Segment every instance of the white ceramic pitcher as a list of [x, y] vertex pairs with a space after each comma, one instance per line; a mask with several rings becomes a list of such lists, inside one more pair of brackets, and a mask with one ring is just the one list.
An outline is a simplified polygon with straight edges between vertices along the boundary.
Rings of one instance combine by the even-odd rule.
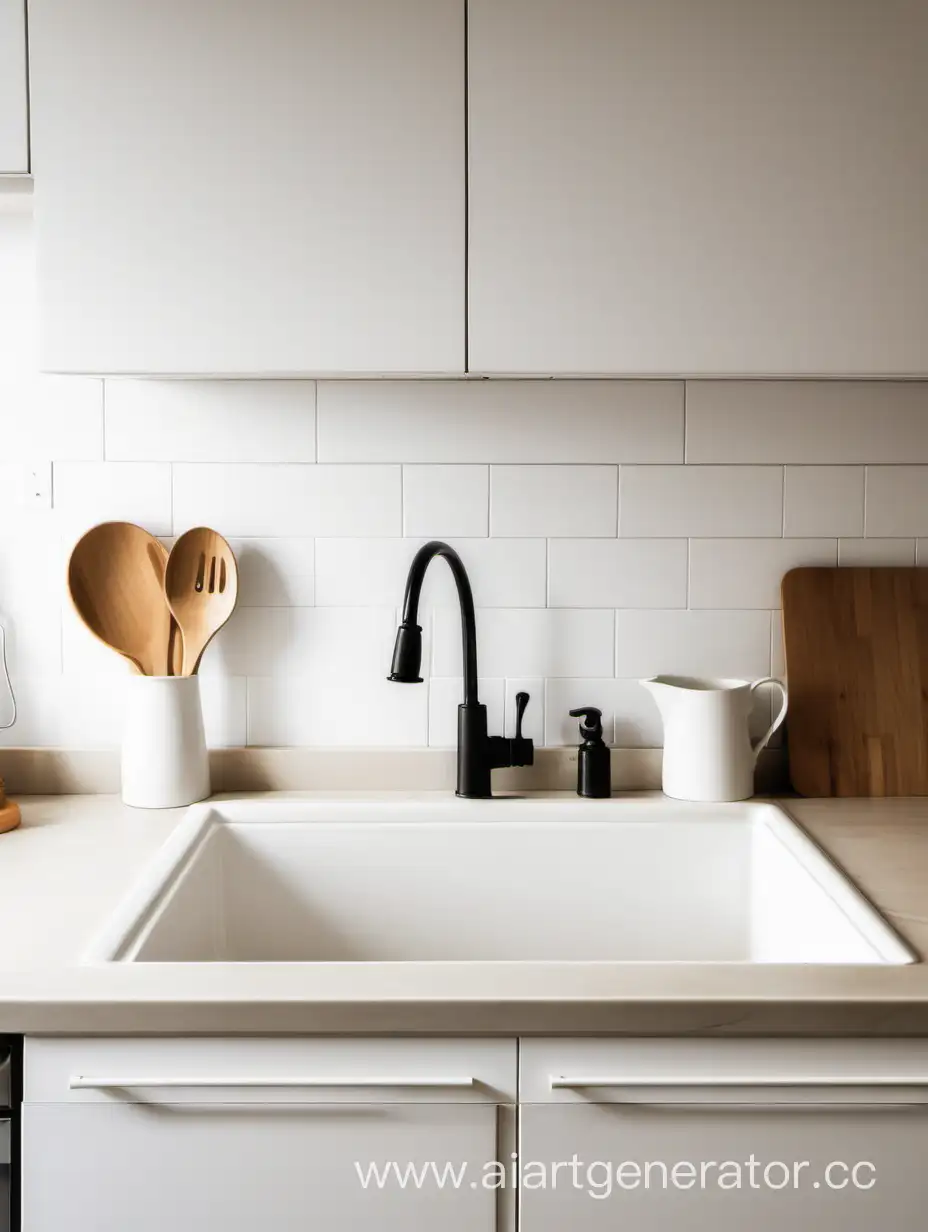
[[[663, 789], [667, 796], [681, 800], [723, 802], [743, 800], [754, 795], [754, 771], [759, 754], [785, 719], [788, 706], [788, 694], [784, 682], [769, 677], [753, 682], [725, 679], [698, 679], [668, 676], [660, 676], [640, 682], [654, 697], [662, 716], [664, 726]], [[761, 740], [751, 743], [749, 721], [756, 690], [765, 683], [775, 686], [782, 694], [781, 710]]]

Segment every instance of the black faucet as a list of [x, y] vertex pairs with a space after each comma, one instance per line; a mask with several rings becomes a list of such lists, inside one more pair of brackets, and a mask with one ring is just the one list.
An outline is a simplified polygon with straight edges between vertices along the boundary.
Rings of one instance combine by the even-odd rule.
[[402, 622], [398, 628], [390, 677], [391, 681], [402, 683], [421, 683], [422, 630], [418, 622], [418, 609], [421, 589], [427, 567], [435, 556], [442, 556], [447, 560], [455, 580], [461, 610], [464, 671], [464, 702], [458, 708], [457, 796], [467, 798], [487, 798], [492, 796], [491, 769], [534, 764], [534, 741], [522, 736], [522, 719], [530, 696], [522, 691], [516, 695], [516, 736], [512, 739], [487, 735], [487, 708], [478, 701], [478, 685], [475, 612], [471, 586], [461, 558], [451, 546], [441, 541], [431, 541], [418, 550], [411, 564], [406, 585]]

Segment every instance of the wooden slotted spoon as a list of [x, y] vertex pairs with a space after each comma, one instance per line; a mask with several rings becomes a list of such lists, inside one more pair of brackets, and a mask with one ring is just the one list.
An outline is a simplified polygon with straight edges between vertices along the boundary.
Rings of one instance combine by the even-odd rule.
[[173, 620], [164, 597], [164, 578], [168, 552], [157, 539], [139, 526], [123, 522], [109, 522], [97, 526], [86, 532], [73, 549], [68, 566], [68, 589], [74, 607], [85, 624], [99, 640], [131, 662], [141, 674], [156, 676], [172, 675], [171, 665]]
[[198, 527], [188, 531], [179, 537], [170, 553], [164, 579], [164, 593], [183, 638], [183, 656], [181, 674], [187, 676], [196, 674], [204, 651], [211, 640], [231, 615], [236, 603], [238, 588], [238, 572], [235, 558], [227, 541], [218, 533], [208, 528]]

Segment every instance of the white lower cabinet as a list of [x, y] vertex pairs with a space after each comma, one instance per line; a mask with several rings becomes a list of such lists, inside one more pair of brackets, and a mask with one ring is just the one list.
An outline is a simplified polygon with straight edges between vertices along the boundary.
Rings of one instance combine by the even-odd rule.
[[622, 1227], [639, 1232], [744, 1232], [875, 1232], [913, 1232], [925, 1226], [926, 1178], [928, 1102], [928, 1044], [825, 1041], [549, 1041], [523, 1043], [520, 1097], [521, 1232], [604, 1232]]
[[[25, 1051], [23, 1131], [23, 1232], [179, 1232], [324, 1229], [328, 1232], [516, 1232], [544, 1232], [744, 1232], [922, 1232], [928, 1195], [928, 1041], [612, 1039], [443, 1040], [439, 1039], [99, 1039], [27, 1039]], [[506, 1189], [485, 1182], [493, 1160], [506, 1167]], [[512, 1161], [517, 1150], [521, 1178], [517, 1204]]]
[[27, 1108], [24, 1120], [26, 1174], [23, 1232], [166, 1232], [199, 1232], [211, 1228], [228, 1232], [250, 1232], [263, 1226], [278, 1232], [304, 1232], [313, 1226], [336, 1232], [440, 1227], [452, 1232], [493, 1232], [496, 1226], [494, 1194], [479, 1189], [440, 1193], [436, 1188], [362, 1187], [354, 1167], [394, 1160], [422, 1165], [433, 1157], [477, 1163], [495, 1154], [495, 1110], [488, 1107], [373, 1105], [205, 1105], [181, 1108], [129, 1104], [119, 1107], [70, 1108], [53, 1105]]
[[412, 1228], [440, 1228], [447, 1232], [497, 1232], [501, 1208], [496, 1192], [479, 1184], [399, 1183], [394, 1173], [380, 1186], [368, 1169], [466, 1165], [468, 1177], [478, 1177], [485, 1162], [498, 1157], [503, 1103], [515, 1101], [516, 1049], [515, 1042], [370, 1041], [52, 1040], [27, 1042], [25, 1067], [28, 1075], [23, 1116], [23, 1232], [201, 1232], [205, 1229], [245, 1232], [261, 1227], [278, 1232], [302, 1232], [315, 1226], [330, 1232], [406, 1232]]

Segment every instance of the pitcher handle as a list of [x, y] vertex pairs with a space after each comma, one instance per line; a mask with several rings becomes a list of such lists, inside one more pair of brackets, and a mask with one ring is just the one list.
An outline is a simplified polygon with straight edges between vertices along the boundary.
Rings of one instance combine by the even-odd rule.
[[769, 728], [762, 738], [752, 745], [753, 750], [756, 761], [760, 753], [767, 745], [774, 734], [782, 725], [786, 717], [788, 706], [788, 692], [786, 684], [782, 681], [773, 677], [767, 677], [754, 682], [750, 689], [752, 696], [760, 686], [768, 684], [772, 685], [780, 689], [782, 696], [782, 703], [779, 712]]

